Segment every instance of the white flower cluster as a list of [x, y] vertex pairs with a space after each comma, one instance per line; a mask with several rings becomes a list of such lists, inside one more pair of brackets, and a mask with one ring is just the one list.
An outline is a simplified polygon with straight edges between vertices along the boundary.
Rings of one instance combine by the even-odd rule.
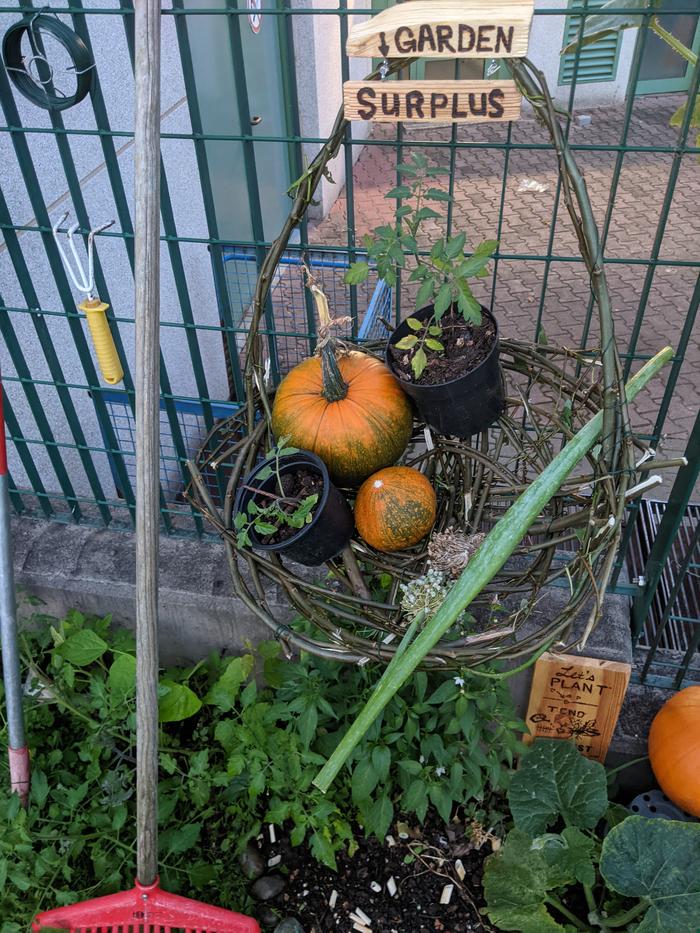
[[410, 621], [424, 611], [428, 618], [440, 607], [449, 589], [445, 584], [445, 575], [439, 571], [431, 568], [422, 576], [418, 577], [406, 584], [401, 584], [400, 589], [402, 593], [401, 606]]

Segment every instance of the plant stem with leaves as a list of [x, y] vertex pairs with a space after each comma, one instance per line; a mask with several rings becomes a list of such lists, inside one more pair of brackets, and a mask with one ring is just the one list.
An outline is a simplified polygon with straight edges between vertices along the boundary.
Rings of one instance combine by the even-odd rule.
[[[418, 239], [426, 220], [441, 220], [441, 214], [424, 202], [449, 202], [453, 199], [446, 191], [433, 185], [432, 180], [449, 173], [449, 169], [430, 165], [422, 153], [413, 153], [410, 162], [397, 166], [404, 182], [392, 189], [384, 196], [399, 202], [395, 212], [395, 223], [375, 228], [373, 237], [368, 235], [363, 240], [369, 259], [375, 262], [378, 274], [393, 288], [397, 282], [399, 269], [405, 269], [407, 255], [413, 257], [414, 265], [408, 281], [420, 283], [415, 300], [417, 310], [432, 303], [433, 312], [425, 323], [409, 316], [407, 323], [413, 332], [397, 343], [397, 349], [410, 351], [412, 372], [419, 379], [428, 364], [427, 350], [439, 355], [446, 349], [439, 339], [443, 333], [440, 321], [448, 310], [455, 305], [465, 322], [478, 327], [482, 322], [481, 306], [469, 286], [469, 279], [488, 275], [487, 265], [498, 245], [498, 241], [488, 240], [478, 244], [470, 256], [464, 256], [467, 234], [462, 232], [449, 237], [443, 236], [435, 240], [428, 255], [420, 249]], [[369, 277], [369, 261], [358, 261], [351, 265], [345, 277], [346, 284], [357, 285]]]

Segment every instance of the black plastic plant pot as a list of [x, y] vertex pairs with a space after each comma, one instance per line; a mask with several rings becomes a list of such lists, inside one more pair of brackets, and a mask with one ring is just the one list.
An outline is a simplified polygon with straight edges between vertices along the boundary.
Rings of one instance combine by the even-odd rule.
[[[325, 465], [314, 453], [307, 451], [299, 451], [279, 458], [279, 470], [281, 475], [289, 474], [300, 468], [312, 469], [323, 478], [323, 490], [312, 512], [312, 521], [301, 528], [296, 534], [278, 543], [263, 544], [252, 527], [248, 533], [253, 547], [257, 551], [278, 553], [306, 566], [318, 566], [339, 554], [350, 540], [354, 527], [353, 515], [344, 497], [331, 482]], [[263, 491], [276, 492], [277, 478], [275, 474], [261, 481], [257, 477], [271, 464], [268, 459], [260, 463], [244, 480], [238, 488], [233, 514], [246, 513], [248, 504], [258, 493], [243, 487], [254, 487]]]
[[[432, 385], [422, 385], [400, 378], [395, 368], [391, 347], [412, 332], [404, 320], [393, 333], [386, 348], [386, 362], [405, 392], [415, 403], [422, 420], [441, 434], [465, 438], [483, 431], [496, 421], [505, 409], [503, 380], [499, 362], [499, 343], [497, 322], [489, 310], [482, 306], [482, 316], [493, 322], [496, 336], [488, 355], [479, 365], [469, 372], [451, 381]], [[424, 322], [432, 315], [434, 306], [430, 305], [414, 313], [412, 317]]]

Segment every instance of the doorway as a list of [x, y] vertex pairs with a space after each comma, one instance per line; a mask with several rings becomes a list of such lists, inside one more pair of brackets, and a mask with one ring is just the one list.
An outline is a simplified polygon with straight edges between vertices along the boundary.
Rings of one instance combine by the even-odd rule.
[[[641, 95], [685, 91], [689, 89], [693, 67], [672, 49], [669, 45], [649, 30], [647, 36], [635, 93]], [[661, 0], [659, 21], [663, 28], [671, 33], [685, 45], [697, 53], [700, 48], [700, 15], [698, 0]], [[663, 14], [663, 9], [671, 6], [676, 12]]]

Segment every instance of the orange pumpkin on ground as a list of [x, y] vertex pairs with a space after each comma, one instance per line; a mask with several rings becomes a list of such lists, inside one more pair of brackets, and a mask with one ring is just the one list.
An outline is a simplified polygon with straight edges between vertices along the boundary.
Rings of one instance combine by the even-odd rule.
[[355, 520], [358, 531], [365, 541], [378, 550], [387, 552], [403, 550], [419, 542], [431, 529], [435, 521], [437, 505], [436, 494], [428, 479], [417, 470], [402, 465], [381, 470], [369, 477], [359, 489], [355, 504]]
[[648, 739], [649, 757], [654, 774], [661, 788], [668, 798], [688, 813], [700, 818], [700, 686], [691, 686], [682, 690], [669, 699], [656, 715], [651, 726]]

